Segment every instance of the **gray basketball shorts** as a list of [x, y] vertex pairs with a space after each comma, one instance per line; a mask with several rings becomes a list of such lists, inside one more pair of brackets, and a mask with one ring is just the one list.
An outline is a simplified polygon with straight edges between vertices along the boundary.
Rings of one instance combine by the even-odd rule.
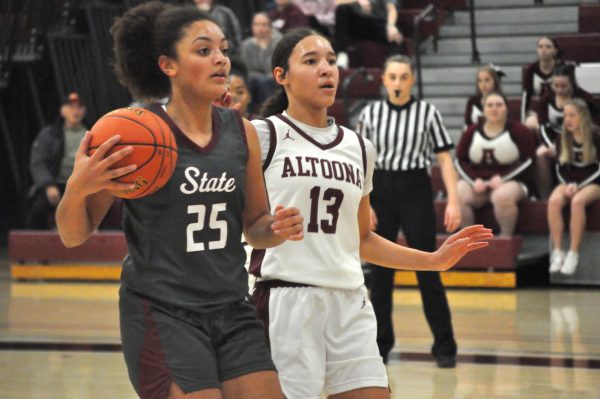
[[130, 380], [141, 399], [165, 398], [173, 381], [186, 393], [212, 388], [220, 388], [223, 381], [255, 372], [275, 369], [266, 339], [263, 323], [258, 320], [254, 306], [246, 300], [230, 303], [216, 309], [200, 313], [156, 303], [121, 286], [120, 293], [120, 321], [122, 345]]

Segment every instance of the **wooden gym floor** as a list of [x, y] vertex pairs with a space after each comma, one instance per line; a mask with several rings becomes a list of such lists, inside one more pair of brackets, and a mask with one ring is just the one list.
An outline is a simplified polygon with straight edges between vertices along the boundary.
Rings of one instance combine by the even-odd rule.
[[[546, 288], [507, 290], [465, 290], [453, 289], [448, 291], [459, 349], [457, 369], [437, 369], [428, 354], [431, 338], [422, 313], [418, 291], [414, 289], [400, 289], [396, 291], [394, 313], [397, 343], [388, 367], [393, 399], [445, 398], [544, 398], [600, 398], [600, 290], [580, 288]], [[5, 257], [0, 265], [0, 398], [12, 399], [47, 398], [120, 398], [127, 399], [136, 397], [129, 383], [120, 350], [117, 307], [118, 285], [113, 283], [68, 283], [44, 282], [28, 283], [11, 281]]]

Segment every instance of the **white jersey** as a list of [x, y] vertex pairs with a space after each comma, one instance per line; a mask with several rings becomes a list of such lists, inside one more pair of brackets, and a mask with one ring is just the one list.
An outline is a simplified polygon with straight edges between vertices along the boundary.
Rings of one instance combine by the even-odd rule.
[[298, 207], [304, 218], [304, 239], [300, 241], [287, 241], [277, 247], [254, 252], [250, 270], [260, 280], [282, 280], [288, 282], [333, 288], [354, 289], [364, 284], [359, 254], [360, 241], [357, 215], [361, 198], [372, 190], [372, 174], [375, 154], [373, 145], [353, 131], [337, 125], [330, 119], [330, 126], [326, 128], [316, 128], [300, 123], [285, 113], [252, 122], [257, 129], [263, 152], [263, 170], [270, 203], [272, 208], [278, 205]]

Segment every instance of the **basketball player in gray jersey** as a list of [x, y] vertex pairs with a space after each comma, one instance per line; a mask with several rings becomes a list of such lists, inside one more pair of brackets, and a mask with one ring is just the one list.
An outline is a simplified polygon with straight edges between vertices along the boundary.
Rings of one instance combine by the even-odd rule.
[[[214, 106], [212, 115], [213, 133], [210, 143], [203, 147], [198, 146], [185, 135], [159, 104], [150, 108], [166, 121], [175, 135], [178, 149], [178, 161], [173, 175], [169, 181], [157, 194], [132, 201], [125, 201], [124, 224], [130, 251], [123, 268], [123, 285], [136, 292], [148, 291], [148, 295], [159, 302], [170, 297], [169, 304], [189, 310], [222, 306], [227, 303], [244, 299], [248, 291], [247, 274], [243, 265], [245, 252], [240, 239], [243, 229], [243, 216], [248, 152], [243, 121], [237, 112]], [[180, 281], [179, 275], [185, 276], [185, 285]], [[173, 277], [165, 279], [165, 275], [174, 273]], [[189, 263], [197, 265], [189, 269]]]
[[[178, 158], [174, 174], [164, 188], [150, 196], [125, 202], [124, 225], [129, 251], [124, 263], [120, 296], [120, 315], [123, 349], [131, 382], [141, 398], [229, 398], [244, 399], [283, 398], [262, 325], [256, 318], [254, 307], [247, 301], [247, 275], [244, 267], [245, 253], [240, 243], [242, 231], [248, 243], [258, 248], [268, 248], [289, 240], [301, 240], [303, 236], [302, 217], [297, 209], [277, 206], [274, 216], [270, 212], [260, 167], [260, 149], [254, 127], [235, 112], [211, 105], [227, 92], [227, 75], [230, 68], [226, 40], [221, 29], [196, 7], [178, 7], [150, 1], [132, 9], [115, 21], [111, 30], [115, 44], [116, 71], [120, 79], [138, 99], [170, 98], [166, 106], [153, 106], [153, 111], [166, 121], [174, 132], [178, 146]], [[113, 179], [135, 170], [136, 165], [110, 170], [110, 166], [133, 151], [131, 146], [105, 158], [109, 149], [119, 141], [119, 135], [109, 139], [91, 156], [86, 155], [90, 138], [86, 134], [77, 153], [74, 170], [68, 181], [64, 197], [57, 210], [57, 222], [62, 241], [68, 246], [80, 245], [95, 231], [113, 201], [112, 191], [131, 188], [128, 184], [117, 183]]]

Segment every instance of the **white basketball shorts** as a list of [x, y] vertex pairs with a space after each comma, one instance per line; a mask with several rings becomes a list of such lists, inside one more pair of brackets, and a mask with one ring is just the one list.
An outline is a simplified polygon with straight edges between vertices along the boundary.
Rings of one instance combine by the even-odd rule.
[[273, 360], [277, 368], [284, 393], [288, 399], [319, 399], [322, 392], [328, 395], [336, 394], [360, 388], [371, 387], [389, 387], [385, 368], [376, 343], [377, 324], [373, 309], [368, 297], [367, 289], [363, 286], [353, 290], [334, 289], [315, 287], [285, 287], [271, 288], [269, 299], [269, 334]]

